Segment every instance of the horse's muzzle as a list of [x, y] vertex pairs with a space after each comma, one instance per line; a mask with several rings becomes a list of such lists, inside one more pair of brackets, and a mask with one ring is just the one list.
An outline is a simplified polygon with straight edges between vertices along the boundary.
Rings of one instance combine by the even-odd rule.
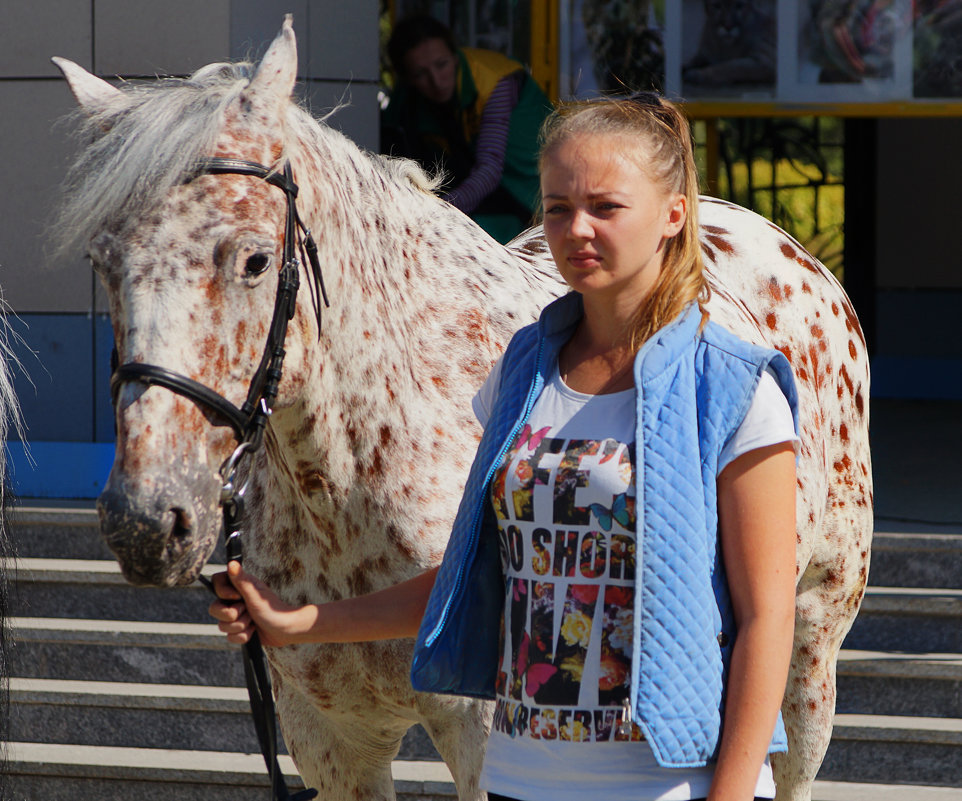
[[220, 521], [215, 488], [209, 487], [207, 492], [189, 493], [169, 482], [152, 482], [149, 491], [144, 491], [144, 486], [134, 487], [122, 479], [117, 482], [113, 473], [97, 503], [102, 535], [107, 545], [115, 555], [127, 580], [135, 585], [168, 586], [187, 584], [195, 579], [216, 545]]

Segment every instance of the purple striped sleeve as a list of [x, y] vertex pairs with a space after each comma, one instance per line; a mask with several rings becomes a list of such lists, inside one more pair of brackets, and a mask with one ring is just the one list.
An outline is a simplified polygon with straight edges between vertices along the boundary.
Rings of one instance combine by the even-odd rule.
[[500, 182], [504, 166], [511, 114], [519, 100], [519, 83], [515, 75], [508, 75], [498, 81], [482, 112], [477, 144], [475, 165], [466, 179], [446, 195], [445, 199], [461, 211], [469, 213], [475, 210], [484, 198], [493, 192]]

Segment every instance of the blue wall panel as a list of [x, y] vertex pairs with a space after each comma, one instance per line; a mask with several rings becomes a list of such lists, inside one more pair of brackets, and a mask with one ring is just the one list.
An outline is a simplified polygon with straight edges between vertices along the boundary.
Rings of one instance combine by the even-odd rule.
[[114, 447], [112, 443], [30, 442], [26, 447], [21, 442], [7, 442], [7, 461], [12, 491], [18, 498], [41, 498], [92, 499], [97, 497], [106, 481], [114, 458]]
[[92, 442], [94, 437], [93, 357], [93, 317], [81, 314], [25, 314], [18, 318], [8, 318], [16, 337], [10, 342], [23, 370], [15, 371], [14, 384], [22, 409], [29, 440]]
[[114, 429], [109, 390], [110, 356], [113, 340], [108, 318], [103, 314], [66, 314], [11, 314], [7, 319], [12, 330], [11, 347], [21, 367], [13, 366], [14, 384], [26, 426], [26, 443], [7, 442], [7, 457], [14, 493], [21, 497], [40, 498], [94, 498], [99, 494], [113, 460]]

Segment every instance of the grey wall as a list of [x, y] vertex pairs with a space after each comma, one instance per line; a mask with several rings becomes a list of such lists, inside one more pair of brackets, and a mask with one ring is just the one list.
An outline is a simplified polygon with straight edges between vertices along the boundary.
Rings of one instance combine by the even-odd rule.
[[302, 98], [318, 116], [344, 101], [350, 104], [328, 121], [366, 148], [377, 148], [378, 9], [376, 0], [313, 0], [204, 0], [2, 0], [0, 7], [0, 150], [4, 155], [0, 199], [0, 283], [6, 301], [19, 318], [11, 320], [22, 341], [15, 347], [25, 370], [16, 381], [32, 442], [110, 442], [114, 436], [107, 386], [112, 339], [103, 299], [89, 268], [79, 256], [55, 262], [44, 245], [44, 233], [71, 150], [69, 127], [61, 120], [75, 105], [50, 56], [65, 56], [107, 79], [151, 77], [160, 74], [187, 74], [210, 62], [259, 57], [280, 28], [284, 12], [293, 12], [299, 50]]

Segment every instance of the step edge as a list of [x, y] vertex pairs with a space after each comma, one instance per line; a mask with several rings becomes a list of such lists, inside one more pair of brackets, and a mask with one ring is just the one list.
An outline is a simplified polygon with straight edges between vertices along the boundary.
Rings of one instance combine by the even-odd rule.
[[[262, 755], [255, 754], [212, 751], [92, 746], [61, 744], [12, 742], [7, 744], [8, 773], [27, 772], [25, 768], [53, 775], [70, 775], [70, 768], [82, 770], [88, 775], [91, 769], [101, 768], [117, 772], [134, 771], [168, 777], [218, 774], [226, 776], [239, 775], [267, 778]], [[452, 785], [453, 781], [446, 765], [442, 762], [419, 760], [393, 760], [392, 773], [396, 781], [424, 784]], [[278, 760], [285, 777], [298, 778], [297, 772], [292, 759], [286, 755], [279, 755]], [[205, 767], [187, 767], [193, 762], [203, 762]]]
[[958, 788], [927, 785], [875, 784], [858, 782], [849, 782], [822, 780], [814, 781], [812, 797], [813, 801], [908, 801], [958, 801], [960, 792]]

